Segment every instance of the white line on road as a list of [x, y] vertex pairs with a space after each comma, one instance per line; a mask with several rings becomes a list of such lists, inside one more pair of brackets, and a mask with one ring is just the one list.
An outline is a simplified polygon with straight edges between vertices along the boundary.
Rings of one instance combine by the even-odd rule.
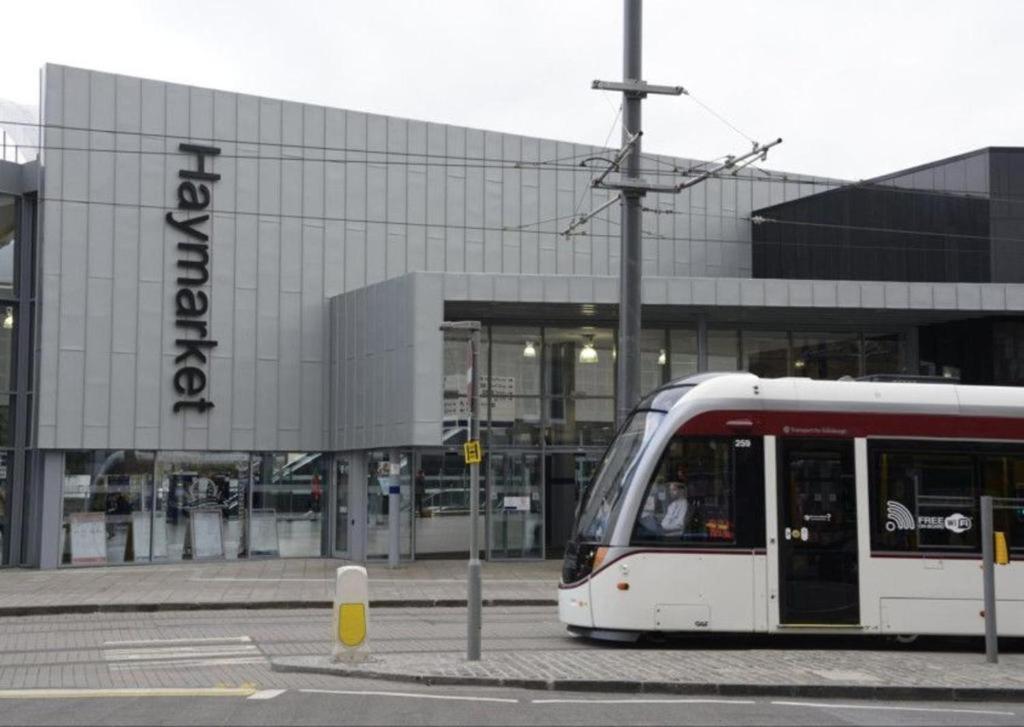
[[165, 644], [183, 644], [216, 643], [250, 643], [253, 641], [248, 635], [239, 636], [187, 638], [159, 639], [142, 640], [120, 641], [107, 641], [102, 644], [106, 647], [146, 646]]
[[259, 654], [259, 649], [254, 645], [241, 647], [225, 648], [177, 649], [173, 651], [155, 650], [147, 652], [104, 652], [104, 659], [111, 662], [172, 660], [185, 659], [223, 657]]
[[151, 661], [118, 663], [108, 664], [109, 671], [135, 671], [147, 669], [169, 670], [187, 668], [197, 668], [211, 666], [221, 666], [263, 664], [267, 663], [263, 657], [255, 658], [212, 658], [200, 660], [176, 661]]
[[1013, 712], [986, 710], [954, 709], [917, 707], [905, 707], [873, 705], [832, 704], [824, 703], [777, 701], [772, 701], [771, 705], [833, 709], [868, 710], [899, 711], [934, 713], [951, 713], [981, 715], [1016, 716]]
[[622, 704], [718, 704], [741, 705], [751, 705], [757, 703], [752, 700], [711, 699], [697, 698], [680, 698], [676, 699], [664, 698], [608, 699], [580, 699], [566, 698], [564, 699], [542, 699], [530, 700], [534, 704], [594, 704], [599, 705]]
[[268, 700], [273, 699], [287, 691], [286, 689], [269, 689], [265, 690], [260, 690], [246, 698], [249, 700]]
[[521, 700], [509, 698], [477, 697], [450, 695], [439, 695], [420, 693], [414, 693], [379, 691], [300, 689], [301, 693], [359, 696], [373, 696], [428, 699], [433, 700], [443, 700], [518, 704]]
[[68, 699], [91, 698], [128, 698], [151, 697], [248, 697], [257, 691], [252, 688], [122, 688], [112, 689], [108, 688], [90, 689], [22, 689], [0, 690], [0, 699]]

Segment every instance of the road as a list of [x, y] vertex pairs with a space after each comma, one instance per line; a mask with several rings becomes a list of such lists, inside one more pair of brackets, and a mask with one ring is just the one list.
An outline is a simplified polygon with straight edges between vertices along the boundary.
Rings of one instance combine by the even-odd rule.
[[[375, 681], [271, 672], [268, 656], [326, 652], [330, 613], [317, 610], [275, 611], [271, 610], [105, 614], [0, 619], [0, 724], [483, 724], [781, 724], [880, 724], [1007, 725], [1024, 723], [1024, 704], [875, 702], [759, 698], [713, 699], [407, 685]], [[372, 612], [373, 648], [378, 651], [462, 651], [465, 637], [464, 611], [457, 609], [392, 609]], [[570, 638], [556, 621], [551, 609], [521, 607], [485, 610], [484, 650], [571, 649], [585, 658], [587, 650], [612, 648]]]

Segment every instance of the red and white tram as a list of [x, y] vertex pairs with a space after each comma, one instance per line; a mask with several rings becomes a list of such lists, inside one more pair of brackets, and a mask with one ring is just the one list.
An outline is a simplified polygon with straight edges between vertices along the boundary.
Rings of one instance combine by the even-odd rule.
[[[902, 634], [983, 634], [979, 496], [1024, 497], [1024, 389], [950, 384], [768, 379], [740, 373], [696, 375], [659, 388], [638, 406], [616, 436], [581, 501], [559, 589], [559, 616], [570, 630], [600, 638], [626, 638], [652, 631], [819, 632]], [[1024, 563], [1012, 562], [996, 569], [999, 633], [1008, 636], [1024, 636]], [[1024, 553], [1024, 510], [996, 510], [995, 530], [1005, 532], [1011, 553]]]

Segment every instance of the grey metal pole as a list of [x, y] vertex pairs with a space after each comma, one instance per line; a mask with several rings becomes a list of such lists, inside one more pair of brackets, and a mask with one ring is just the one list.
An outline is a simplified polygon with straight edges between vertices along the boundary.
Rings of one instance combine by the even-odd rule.
[[400, 562], [401, 524], [400, 509], [401, 505], [400, 496], [400, 471], [397, 477], [394, 473], [396, 465], [400, 465], [400, 452], [394, 449], [389, 456], [389, 476], [388, 480], [389, 486], [388, 496], [389, 518], [389, 538], [388, 563], [390, 568], [397, 568]]
[[[641, 277], [642, 191], [623, 190], [620, 261], [619, 315], [617, 343], [617, 383], [616, 420], [620, 425], [640, 398], [639, 383], [640, 362], [639, 341], [641, 322]], [[641, 81], [642, 19], [642, 0], [624, 0], [624, 82]], [[641, 93], [626, 91], [623, 96], [623, 120], [622, 133], [623, 145], [629, 145], [629, 150], [624, 160], [623, 176], [635, 179], [639, 177], [641, 142], [639, 137], [632, 139], [641, 129]]]
[[[472, 463], [470, 467], [470, 548], [468, 568], [467, 604], [468, 612], [468, 624], [467, 661], [479, 661], [481, 654], [482, 601], [481, 584], [481, 564], [479, 558], [478, 525], [479, 515], [479, 463]], [[469, 433], [471, 441], [479, 441], [479, 351], [481, 336], [479, 326], [473, 332], [470, 340], [471, 350], [471, 365], [470, 400], [471, 412]]]
[[998, 656], [994, 562], [993, 500], [991, 496], [981, 496], [981, 525], [983, 573], [986, 660], [990, 663], [998, 663]]

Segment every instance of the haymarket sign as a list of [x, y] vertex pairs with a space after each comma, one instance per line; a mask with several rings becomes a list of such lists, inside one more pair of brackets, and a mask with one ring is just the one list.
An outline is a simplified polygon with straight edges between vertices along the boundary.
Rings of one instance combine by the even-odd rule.
[[210, 188], [221, 176], [206, 170], [207, 157], [220, 155], [220, 148], [181, 143], [178, 150], [195, 156], [196, 170], [181, 168], [178, 173], [180, 181], [176, 191], [177, 211], [168, 211], [165, 216], [166, 222], [180, 235], [176, 247], [178, 252], [174, 324], [179, 333], [174, 342], [178, 352], [175, 358], [176, 369], [172, 378], [173, 387], [179, 398], [173, 405], [174, 412], [191, 409], [202, 414], [215, 405], [204, 396], [208, 385], [207, 356], [218, 342], [210, 337], [208, 324], [209, 296], [202, 288], [209, 282], [210, 241], [209, 228], [210, 213], [206, 212], [211, 200]]

